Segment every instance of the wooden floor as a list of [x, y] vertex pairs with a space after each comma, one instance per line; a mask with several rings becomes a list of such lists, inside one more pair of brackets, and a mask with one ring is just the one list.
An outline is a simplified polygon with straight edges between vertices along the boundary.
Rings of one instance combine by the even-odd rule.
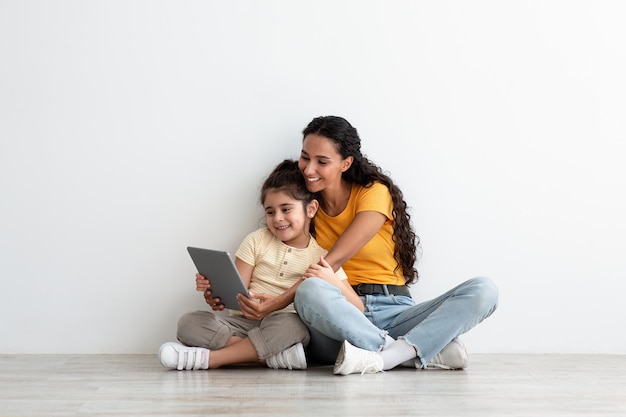
[[464, 371], [421, 371], [405, 368], [372, 375], [333, 376], [331, 367], [313, 367], [305, 371], [274, 370], [260, 367], [242, 367], [208, 371], [179, 372], [163, 369], [154, 355], [0, 355], [0, 416], [267, 416], [467, 416], [626, 416], [626, 355], [526, 355], [476, 354], [471, 357], [470, 367]]

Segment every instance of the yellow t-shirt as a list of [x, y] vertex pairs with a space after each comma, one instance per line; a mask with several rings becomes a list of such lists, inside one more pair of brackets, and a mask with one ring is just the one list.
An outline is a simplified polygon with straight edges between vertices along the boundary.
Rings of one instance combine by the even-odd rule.
[[330, 250], [341, 235], [354, 219], [357, 213], [365, 211], [376, 211], [386, 216], [387, 220], [374, 237], [342, 266], [352, 286], [361, 283], [404, 285], [405, 283], [401, 267], [395, 270], [397, 263], [394, 257], [395, 244], [392, 238], [393, 234], [392, 215], [393, 205], [389, 189], [383, 184], [377, 182], [367, 188], [356, 184], [352, 185], [350, 197], [347, 205], [343, 212], [334, 217], [328, 216], [322, 209], [318, 210], [315, 220], [316, 239], [323, 248]]
[[[251, 233], [243, 240], [236, 253], [237, 258], [254, 267], [249, 287], [250, 292], [259, 294], [263, 293], [278, 296], [291, 287], [299, 280], [310, 265], [318, 263], [321, 256], [326, 255], [327, 251], [318, 244], [312, 236], [306, 248], [295, 248], [285, 244], [273, 235], [269, 229], [262, 228]], [[345, 272], [341, 269], [336, 272], [336, 276], [341, 280], [347, 279]], [[293, 303], [279, 311], [295, 312]]]

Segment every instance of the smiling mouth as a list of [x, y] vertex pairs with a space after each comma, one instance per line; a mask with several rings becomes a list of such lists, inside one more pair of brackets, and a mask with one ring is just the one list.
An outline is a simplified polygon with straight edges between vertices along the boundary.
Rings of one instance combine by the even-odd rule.
[[280, 230], [284, 230], [288, 228], [290, 226], [288, 225], [285, 225], [281, 226], [276, 226], [275, 229]]
[[315, 178], [307, 177], [307, 181], [310, 182], [316, 182], [322, 179], [318, 177]]

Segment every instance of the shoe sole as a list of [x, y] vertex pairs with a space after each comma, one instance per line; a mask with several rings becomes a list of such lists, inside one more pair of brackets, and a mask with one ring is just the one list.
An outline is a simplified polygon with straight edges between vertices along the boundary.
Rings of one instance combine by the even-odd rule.
[[298, 357], [300, 360], [300, 367], [293, 367], [293, 369], [307, 369], [307, 365], [306, 357], [303, 345], [300, 343], [298, 343], [296, 349], [297, 349]]
[[342, 372], [343, 371], [342, 366], [344, 361], [345, 355], [345, 351], [347, 347], [347, 341], [344, 341], [339, 352], [334, 366], [333, 373], [336, 375], [343, 375]]

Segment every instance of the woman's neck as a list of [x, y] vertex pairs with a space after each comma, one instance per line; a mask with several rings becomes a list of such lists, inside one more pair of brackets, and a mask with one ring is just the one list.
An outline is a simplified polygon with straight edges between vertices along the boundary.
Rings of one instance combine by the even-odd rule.
[[352, 184], [342, 179], [341, 183], [336, 188], [327, 188], [321, 192], [322, 199], [321, 204], [323, 209], [326, 214], [332, 217], [339, 215], [346, 207], [350, 197]]

